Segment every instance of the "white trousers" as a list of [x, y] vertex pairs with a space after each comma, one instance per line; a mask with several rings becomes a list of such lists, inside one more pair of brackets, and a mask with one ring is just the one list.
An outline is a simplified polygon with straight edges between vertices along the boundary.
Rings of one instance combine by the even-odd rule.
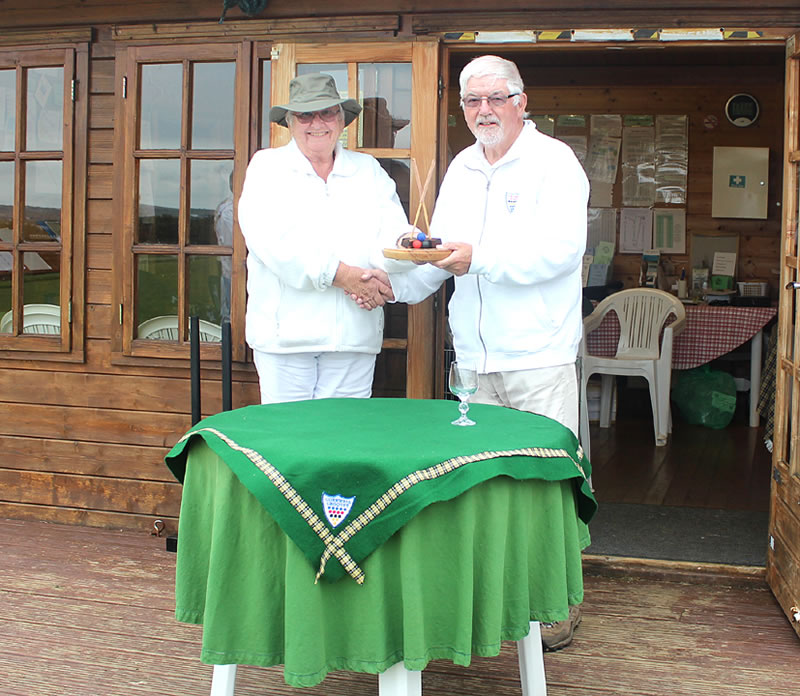
[[262, 404], [314, 399], [342, 397], [353, 398], [367, 398], [371, 396], [376, 358], [374, 354], [347, 352], [298, 353], [283, 354], [254, 351], [254, 361], [258, 374]]
[[479, 375], [479, 386], [477, 392], [470, 398], [471, 402], [503, 406], [547, 416], [568, 427], [577, 437], [579, 418], [578, 385], [576, 368], [574, 363], [560, 366], [513, 371], [488, 373]]

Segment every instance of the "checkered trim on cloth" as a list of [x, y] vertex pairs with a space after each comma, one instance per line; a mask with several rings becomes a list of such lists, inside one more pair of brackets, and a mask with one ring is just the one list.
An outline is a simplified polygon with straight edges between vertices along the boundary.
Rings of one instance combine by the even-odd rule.
[[281, 473], [258, 452], [250, 448], [242, 447], [215, 428], [202, 428], [185, 433], [180, 442], [199, 432], [209, 432], [217, 436], [231, 448], [244, 454], [257, 468], [263, 472], [318, 536], [325, 546], [315, 578], [315, 584], [323, 574], [328, 560], [334, 555], [347, 573], [359, 584], [364, 584], [365, 574], [343, 547], [349, 541], [370, 522], [377, 518], [390, 504], [415, 485], [444, 476], [467, 464], [504, 457], [525, 456], [540, 458], [565, 458], [571, 460], [583, 479], [587, 479], [582, 463], [584, 455], [581, 445], [577, 449], [577, 462], [565, 449], [547, 448], [524, 448], [502, 451], [489, 451], [467, 456], [459, 456], [409, 474], [393, 485], [370, 506], [338, 534], [334, 535]]
[[[244, 454], [258, 469], [262, 471], [273, 484], [324, 543], [327, 550], [333, 543], [334, 537], [326, 525], [314, 512], [303, 498], [276, 468], [271, 464], [256, 450], [239, 445], [215, 428], [203, 428], [188, 432], [181, 438], [180, 442], [199, 432], [209, 432], [217, 436], [231, 448]], [[362, 584], [364, 580], [364, 573], [346, 551], [342, 548], [337, 548], [334, 554], [344, 569], [357, 583]]]

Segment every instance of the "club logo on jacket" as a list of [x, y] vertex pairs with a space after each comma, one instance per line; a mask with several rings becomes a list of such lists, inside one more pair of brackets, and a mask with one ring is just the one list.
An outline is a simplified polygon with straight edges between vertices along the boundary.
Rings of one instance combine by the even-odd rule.
[[323, 510], [328, 521], [332, 527], [336, 527], [346, 518], [350, 511], [355, 500], [355, 496], [348, 498], [338, 495], [331, 496], [323, 492], [322, 497]]
[[513, 213], [515, 209], [519, 195], [518, 193], [514, 193], [506, 192], [505, 196], [506, 206], [509, 213]]

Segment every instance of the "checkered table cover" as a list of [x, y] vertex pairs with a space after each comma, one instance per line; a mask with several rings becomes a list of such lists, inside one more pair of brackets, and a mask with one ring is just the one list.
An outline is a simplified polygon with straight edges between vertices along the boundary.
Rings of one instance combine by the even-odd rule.
[[[777, 307], [755, 307], [688, 305], [686, 309], [686, 324], [683, 331], [674, 338], [672, 369], [685, 369], [694, 368], [711, 361], [733, 350], [748, 341], [777, 314]], [[614, 357], [619, 337], [619, 323], [615, 313], [609, 312], [599, 327], [587, 336], [587, 351], [591, 356]]]

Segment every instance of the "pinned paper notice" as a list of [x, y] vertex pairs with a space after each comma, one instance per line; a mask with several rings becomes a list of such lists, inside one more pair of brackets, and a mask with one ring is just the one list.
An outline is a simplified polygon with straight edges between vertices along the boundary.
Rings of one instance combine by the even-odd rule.
[[730, 252], [715, 252], [713, 258], [712, 275], [727, 276], [733, 277], [735, 274], [736, 262], [736, 253]]

